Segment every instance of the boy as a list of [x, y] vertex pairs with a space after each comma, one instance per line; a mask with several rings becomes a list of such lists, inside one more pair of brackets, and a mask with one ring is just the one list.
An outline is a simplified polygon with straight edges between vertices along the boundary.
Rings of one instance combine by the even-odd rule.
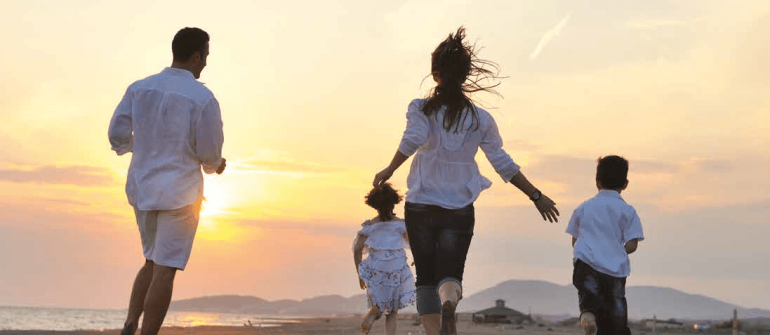
[[580, 320], [586, 334], [608, 335], [631, 335], [627, 320], [627, 303], [625, 297], [625, 288], [626, 278], [630, 273], [630, 264], [628, 255], [636, 251], [638, 242], [644, 239], [640, 218], [633, 207], [625, 202], [620, 194], [627, 187], [628, 160], [618, 156], [606, 156], [598, 160], [596, 179], [596, 184], [599, 191], [597, 195], [581, 204], [574, 212], [566, 231], [571, 236], [574, 249], [574, 261], [573, 284], [577, 288], [581, 315]]

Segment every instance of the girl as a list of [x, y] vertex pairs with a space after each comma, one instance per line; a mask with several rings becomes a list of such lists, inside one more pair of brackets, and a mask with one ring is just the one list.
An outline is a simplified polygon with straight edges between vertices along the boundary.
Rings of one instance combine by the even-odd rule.
[[388, 180], [410, 155], [415, 154], [407, 181], [408, 187], [405, 209], [405, 223], [416, 268], [417, 306], [421, 321], [428, 335], [456, 335], [455, 311], [462, 294], [462, 281], [466, 257], [471, 241], [475, 221], [473, 204], [482, 190], [491, 187], [491, 182], [481, 175], [474, 158], [480, 147], [495, 170], [505, 182], [510, 182], [529, 197], [544, 219], [553, 222], [559, 214], [553, 201], [544, 195], [527, 180], [518, 166], [502, 148], [503, 143], [492, 115], [474, 104], [467, 94], [480, 91], [496, 93], [493, 89], [497, 84], [490, 86], [480, 85], [486, 79], [495, 79], [495, 74], [484, 66], [489, 66], [497, 71], [497, 64], [476, 58], [474, 47], [464, 42], [465, 30], [461, 27], [440, 44], [432, 54], [431, 74], [436, 84], [426, 99], [415, 99], [408, 105], [407, 125], [399, 147], [389, 165], [375, 176], [373, 184], [377, 186]]
[[[373, 324], [382, 314], [386, 314], [386, 335], [395, 335], [397, 327], [397, 311], [415, 303], [415, 289], [413, 276], [407, 262], [404, 249], [408, 243], [404, 221], [396, 216], [393, 210], [396, 204], [402, 200], [402, 196], [388, 183], [383, 183], [372, 189], [366, 197], [365, 203], [377, 210], [378, 214], [373, 219], [365, 221], [355, 240], [353, 250], [355, 267], [358, 273], [360, 287], [367, 290], [369, 310], [363, 320], [361, 327], [362, 332], [368, 334]], [[362, 261], [362, 253], [369, 253], [368, 258]]]

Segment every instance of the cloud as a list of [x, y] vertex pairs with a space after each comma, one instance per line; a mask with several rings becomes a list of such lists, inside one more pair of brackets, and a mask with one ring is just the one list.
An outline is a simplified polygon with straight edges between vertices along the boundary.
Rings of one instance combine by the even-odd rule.
[[630, 29], [637, 30], [646, 30], [663, 28], [678, 27], [684, 27], [690, 24], [686, 21], [682, 20], [631, 20], [626, 23], [626, 27]]
[[280, 231], [300, 231], [318, 236], [329, 236], [346, 238], [355, 236], [355, 232], [361, 228], [360, 224], [341, 225], [329, 222], [306, 222], [290, 220], [280, 220], [246, 219], [235, 222], [239, 225], [258, 227], [262, 229]]
[[83, 166], [67, 166], [63, 167], [53, 166], [40, 166], [32, 168], [12, 167], [0, 168], [0, 181], [14, 182], [19, 183], [31, 183], [61, 185], [90, 186], [92, 187], [99, 186], [115, 185], [116, 180], [110, 172], [106, 169], [101, 167]]
[[557, 25], [548, 31], [544, 34], [536, 47], [530, 55], [530, 59], [533, 60], [537, 58], [542, 50], [549, 44], [551, 40], [561, 34], [561, 30], [567, 23], [571, 17], [571, 13], [565, 16]]
[[[668, 160], [658, 160], [640, 159], [633, 156], [626, 156], [630, 163], [629, 176], [630, 184], [628, 194], [635, 202], [651, 204], [669, 210], [682, 210], [722, 204], [728, 205], [761, 200], [767, 198], [759, 187], [749, 185], [768, 185], [755, 177], [755, 173], [749, 167], [734, 165], [730, 160], [692, 157]], [[598, 156], [581, 157], [566, 155], [535, 154], [528, 157], [530, 161], [523, 169], [526, 175], [547, 194], [561, 204], [568, 203], [579, 203], [594, 195], [596, 190], [594, 181]], [[518, 195], [507, 190], [493, 191], [496, 196], [485, 200], [489, 205], [500, 206], [521, 200]], [[728, 183], [720, 176], [728, 174], [735, 176]], [[725, 195], [740, 193], [740, 197]], [[715, 193], [713, 189], [720, 189], [720, 193]]]
[[54, 204], [67, 205], [86, 206], [86, 207], [91, 205], [90, 203], [76, 200], [69, 199], [51, 198], [44, 198], [40, 197], [42, 198], [29, 198], [29, 200], [33, 201], [37, 201]]
[[228, 163], [228, 167], [232, 168], [233, 170], [247, 172], [277, 173], [290, 174], [303, 174], [307, 173], [314, 174], [318, 174], [336, 172], [341, 170], [340, 168], [311, 162], [302, 162], [291, 159], [278, 159], [274, 160], [264, 159], [247, 159], [247, 160]]

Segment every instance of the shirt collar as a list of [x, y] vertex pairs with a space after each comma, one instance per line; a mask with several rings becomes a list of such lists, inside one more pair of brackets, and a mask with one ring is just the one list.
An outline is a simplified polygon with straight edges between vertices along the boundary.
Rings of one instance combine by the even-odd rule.
[[161, 73], [168, 75], [183, 77], [188, 77], [194, 79], [195, 79], [193, 74], [190, 71], [183, 69], [168, 67], [166, 67]]
[[622, 199], [622, 198], [619, 192], [614, 190], [602, 189], [598, 192], [597, 196], [612, 197]]

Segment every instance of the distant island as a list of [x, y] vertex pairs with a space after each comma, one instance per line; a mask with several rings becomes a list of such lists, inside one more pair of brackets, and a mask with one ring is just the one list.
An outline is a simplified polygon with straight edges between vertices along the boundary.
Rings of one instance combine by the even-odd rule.
[[[670, 288], [647, 286], [627, 286], [627, 298], [629, 302], [629, 318], [636, 320], [650, 319], [655, 314], [659, 320], [669, 319], [688, 320], [725, 320], [731, 318], [733, 309], [737, 309], [739, 318], [744, 319], [770, 318], [770, 310], [746, 308], [701, 295], [690, 294]], [[246, 313], [297, 316], [340, 315], [361, 313], [365, 310], [366, 298], [364, 294], [347, 297], [332, 295], [322, 296], [300, 300], [283, 300], [269, 301], [253, 296], [224, 295], [203, 297], [174, 301], [171, 305], [171, 310], [228, 313]], [[531, 280], [508, 280], [464, 298], [459, 306], [459, 312], [473, 312], [494, 306], [495, 300], [502, 299], [506, 301], [506, 306], [525, 313], [541, 316], [552, 321], [558, 321], [578, 315], [575, 289], [571, 286]], [[405, 312], [416, 312], [413, 306]]]

